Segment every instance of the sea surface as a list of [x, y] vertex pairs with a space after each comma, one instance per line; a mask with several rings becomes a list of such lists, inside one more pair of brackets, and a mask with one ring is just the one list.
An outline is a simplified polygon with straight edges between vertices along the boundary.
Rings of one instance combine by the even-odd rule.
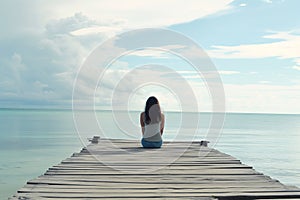
[[[140, 139], [141, 135], [139, 128], [139, 112], [133, 112], [89, 111], [78, 111], [74, 113], [70, 110], [48, 110], [26, 109], [0, 109], [0, 199], [6, 199], [11, 196], [28, 181], [42, 174], [50, 167], [59, 163], [64, 159], [70, 156], [75, 152], [79, 152], [84, 145], [88, 144], [87, 138], [97, 135], [108, 138]], [[213, 140], [212, 145], [219, 150], [232, 155], [239, 159], [245, 164], [253, 166], [256, 170], [272, 177], [288, 185], [300, 186], [300, 115], [274, 114], [250, 114], [226, 113], [225, 122], [221, 130], [215, 129], [211, 122], [212, 113], [191, 113], [165, 112], [166, 120], [165, 132], [163, 136], [164, 140], [197, 140], [208, 138]], [[198, 120], [185, 120], [189, 118], [194, 119], [196, 116]]]

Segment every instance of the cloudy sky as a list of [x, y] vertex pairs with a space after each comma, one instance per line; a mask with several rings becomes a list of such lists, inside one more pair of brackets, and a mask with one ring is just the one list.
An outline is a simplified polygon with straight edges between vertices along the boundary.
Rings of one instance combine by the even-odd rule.
[[[67, 1], [29, 1], [13, 0], [0, 2], [0, 8], [1, 15], [0, 22], [1, 27], [0, 36], [0, 108], [72, 108], [72, 93], [77, 72], [94, 49], [108, 39], [124, 32], [142, 28], [162, 28], [175, 31], [186, 36], [194, 41], [202, 47], [211, 59], [220, 74], [224, 88], [226, 99], [226, 111], [232, 112], [287, 113], [300, 113], [300, 107], [298, 102], [300, 98], [300, 14], [298, 10], [300, 2], [296, 0], [202, 0], [179, 1], [169, 0], [161, 1], [157, 0], [147, 1], [129, 0], [121, 4], [115, 0], [106, 1], [98, 0], [85, 2], [77, 0]], [[111, 105], [114, 90], [118, 82], [127, 76], [131, 80], [124, 83], [122, 91], [128, 92], [130, 97], [126, 104], [132, 109], [142, 109], [146, 96], [155, 95], [159, 97], [165, 110], [180, 110], [180, 104], [178, 94], [171, 89], [155, 83], [132, 87], [138, 79], [138, 72], [133, 76], [129, 76], [131, 70], [138, 66], [154, 63], [166, 66], [170, 66], [189, 83], [197, 99], [200, 111], [210, 111], [212, 102], [209, 92], [202, 78], [183, 60], [169, 53], [155, 50], [139, 50], [117, 59], [106, 71], [100, 85], [88, 89], [94, 90], [94, 101], [96, 108], [107, 109]], [[170, 76], [160, 76], [167, 81], [180, 85], [178, 78]], [[146, 70], [149, 76], [157, 74], [157, 70]]]

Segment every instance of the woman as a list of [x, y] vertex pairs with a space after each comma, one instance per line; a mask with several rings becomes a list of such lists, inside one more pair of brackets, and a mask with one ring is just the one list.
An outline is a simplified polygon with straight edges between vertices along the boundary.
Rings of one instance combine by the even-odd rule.
[[146, 101], [145, 111], [140, 114], [140, 122], [142, 130], [143, 137], [141, 141], [143, 147], [146, 148], [160, 148], [162, 144], [162, 136], [164, 128], [165, 118], [161, 111], [159, 103], [156, 97], [153, 96], [148, 98], [147, 103]]

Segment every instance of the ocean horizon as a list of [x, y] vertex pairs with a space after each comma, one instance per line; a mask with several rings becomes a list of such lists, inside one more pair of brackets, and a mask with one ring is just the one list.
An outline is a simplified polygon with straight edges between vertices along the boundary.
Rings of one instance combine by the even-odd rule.
[[[11, 196], [28, 181], [42, 174], [50, 167], [60, 162], [74, 153], [80, 151], [84, 145], [88, 144], [87, 138], [97, 135], [108, 138], [117, 138], [138, 140], [141, 136], [138, 130], [139, 122], [139, 111], [133, 111], [129, 112], [130, 118], [136, 131], [129, 134], [123, 133], [119, 126], [115, 126], [115, 119], [111, 111], [98, 110], [94, 112], [102, 126], [102, 136], [98, 127], [90, 125], [86, 116], [90, 116], [92, 111], [82, 110], [82, 125], [86, 125], [87, 132], [77, 134], [78, 130], [74, 123], [73, 115], [73, 111], [69, 109], [34, 109], [4, 108], [0, 110], [0, 146], [1, 150], [0, 173], [1, 178], [0, 183], [0, 199], [6, 199]], [[223, 152], [231, 155], [241, 160], [244, 164], [252, 166], [256, 170], [274, 178], [287, 185], [292, 185], [300, 187], [300, 151], [298, 147], [300, 139], [300, 114], [246, 113], [226, 113], [224, 125], [220, 135], [217, 135], [215, 148]], [[187, 113], [187, 115], [199, 115], [201, 122], [196, 135], [190, 134], [189, 129], [195, 124], [181, 124], [181, 112], [165, 112], [166, 118], [166, 125], [163, 140], [197, 140], [204, 138], [205, 134], [209, 127], [212, 113]], [[114, 114], [120, 116], [128, 112], [118, 111]]]

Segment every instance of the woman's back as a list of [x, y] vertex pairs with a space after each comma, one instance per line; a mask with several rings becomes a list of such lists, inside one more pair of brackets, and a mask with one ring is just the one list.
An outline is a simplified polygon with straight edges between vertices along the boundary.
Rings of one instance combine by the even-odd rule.
[[161, 133], [161, 122], [159, 122], [157, 123], [149, 124], [145, 124], [145, 125], [144, 129], [145, 128], [143, 137], [146, 141], [153, 142], [157, 142], [162, 140]]

